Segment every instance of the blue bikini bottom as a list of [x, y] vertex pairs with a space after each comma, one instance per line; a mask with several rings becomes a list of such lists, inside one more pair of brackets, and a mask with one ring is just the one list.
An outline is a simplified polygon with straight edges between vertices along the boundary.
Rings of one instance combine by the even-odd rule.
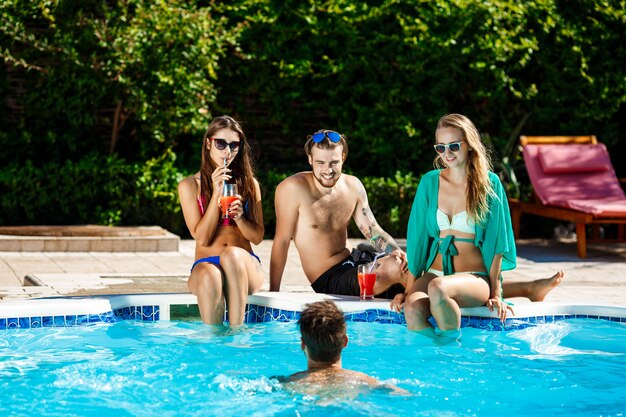
[[[194, 267], [199, 263], [210, 263], [215, 265], [219, 267], [221, 267], [220, 262], [220, 256], [210, 256], [212, 257], [207, 257], [201, 258], [195, 261], [191, 267], [191, 271], [193, 271]], [[257, 259], [260, 263], [261, 262], [259, 257], [255, 254], [254, 253], [250, 253], [250, 255]]]

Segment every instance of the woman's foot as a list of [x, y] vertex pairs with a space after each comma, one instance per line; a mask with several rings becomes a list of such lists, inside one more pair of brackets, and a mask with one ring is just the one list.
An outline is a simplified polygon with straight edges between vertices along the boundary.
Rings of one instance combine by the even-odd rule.
[[555, 288], [561, 283], [564, 278], [564, 272], [559, 270], [556, 274], [549, 278], [542, 279], [536, 280], [530, 283], [529, 289], [529, 293], [528, 297], [532, 302], [539, 301], [543, 301], [547, 294]]

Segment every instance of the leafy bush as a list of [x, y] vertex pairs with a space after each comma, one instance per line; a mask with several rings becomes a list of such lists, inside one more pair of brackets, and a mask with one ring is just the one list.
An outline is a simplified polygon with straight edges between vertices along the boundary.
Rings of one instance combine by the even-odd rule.
[[[29, 160], [22, 164], [12, 163], [0, 169], [0, 224], [49, 224], [160, 225], [178, 235], [189, 238], [178, 199], [177, 185], [188, 173], [181, 172], [175, 166], [176, 156], [171, 152], [161, 157], [150, 160], [143, 164], [126, 162], [114, 156], [102, 158], [93, 153], [77, 161], [67, 160], [58, 165], [50, 162], [40, 166]], [[396, 172], [395, 176], [388, 178], [366, 177], [362, 179], [368, 193], [370, 205], [380, 225], [394, 237], [404, 237], [410, 209], [417, 186], [417, 181], [413, 175]], [[267, 239], [273, 237], [275, 230], [274, 194], [276, 186], [289, 175], [272, 171], [260, 172], [264, 218]], [[360, 236], [358, 229], [352, 224], [350, 231], [351, 236]]]
[[[122, 2], [103, 2], [88, 0], [83, 2], [38, 0], [29, 2], [7, 0], [0, 9], [0, 55], [11, 67], [10, 82], [22, 91], [4, 91], [15, 101], [16, 115], [1, 122], [16, 133], [23, 129], [30, 132], [40, 151], [44, 146], [53, 160], [69, 155], [72, 159], [95, 150], [104, 154], [119, 151], [132, 160], [145, 160], [162, 154], [177, 143], [201, 135], [213, 110], [220, 60], [227, 52], [236, 51], [236, 41], [240, 27], [230, 25], [217, 6], [201, 6], [182, 0], [130, 0]], [[72, 138], [60, 147], [53, 141], [66, 137]], [[18, 147], [19, 154], [32, 152], [26, 147]]]
[[[264, 1], [246, 1], [231, 13], [249, 24], [241, 34], [240, 45], [247, 55], [229, 55], [222, 63], [224, 85], [218, 99], [222, 105], [235, 108], [250, 124], [250, 130], [262, 139], [268, 125], [272, 125], [297, 147], [304, 135], [303, 124], [336, 129], [348, 135], [352, 146], [350, 158], [357, 174], [385, 176], [396, 170], [418, 174], [429, 169], [433, 151], [426, 145], [432, 141], [436, 120], [444, 114], [454, 112], [467, 114], [482, 131], [490, 134], [497, 149], [505, 145], [509, 133], [526, 114], [531, 114], [522, 134], [597, 134], [608, 146], [617, 142], [626, 102], [626, 47], [623, 38], [626, 28], [626, 13], [622, 4], [593, 0], [532, 0], [523, 2], [470, 0], [441, 0], [413, 2], [336, 0], [307, 2], [287, 0], [282, 2]], [[250, 97], [255, 98], [256, 106], [250, 107]]]
[[275, 192], [277, 185], [291, 174], [280, 173], [274, 170], [262, 171], [263, 170], [257, 172], [257, 178], [260, 183], [262, 196], [262, 202], [265, 232], [265, 237], [270, 238], [274, 236], [276, 225], [275, 205], [274, 204]]
[[[362, 181], [368, 195], [369, 203], [379, 225], [393, 237], [400, 238], [406, 237], [407, 225], [414, 197], [417, 189], [418, 181], [412, 173], [404, 174], [397, 171], [393, 177], [363, 177]], [[362, 237], [362, 235], [355, 225], [351, 223], [350, 232], [350, 237]]]
[[159, 157], [149, 160], [142, 164], [138, 163], [132, 164], [133, 179], [129, 190], [123, 194], [115, 193], [116, 198], [112, 202], [112, 207], [119, 216], [119, 222], [128, 225], [159, 225], [178, 235], [189, 236], [184, 220], [178, 198], [177, 185], [186, 175], [175, 167], [176, 157], [171, 151]]
[[[174, 192], [182, 173], [198, 169], [197, 142], [211, 117], [225, 112], [241, 117], [262, 158], [259, 162], [268, 235], [273, 234], [273, 191], [284, 175], [265, 167], [294, 172], [302, 166], [295, 157], [306, 135], [323, 126], [349, 135], [351, 167], [369, 189], [372, 208], [383, 228], [402, 236], [408, 204], [393, 203], [414, 180], [401, 173], [387, 179], [392, 172], [420, 174], [431, 168], [434, 125], [441, 115], [452, 112], [466, 113], [492, 140], [496, 155], [510, 179], [520, 161], [518, 155], [511, 156], [509, 134], [529, 114], [521, 134], [596, 134], [615, 156], [626, 151], [619, 139], [626, 119], [626, 43], [626, 13], [622, 3], [593, 0], [530, 0], [525, 2], [469, 0], [402, 2], [391, 0], [350, 0], [306, 1], [237, 0], [232, 2], [188, 2], [181, 0], [129, 0], [122, 2], [51, 0], [5, 0], [0, 8], [0, 93], [0, 221], [4, 224], [61, 224], [65, 223], [144, 224], [154, 222], [179, 233], [186, 233]], [[509, 183], [515, 195], [524, 195], [527, 190], [519, 177]], [[625, 166], [615, 163], [619, 176], [626, 176]]]
[[93, 224], [116, 225], [160, 225], [177, 234], [183, 233], [185, 227], [177, 197], [176, 185], [184, 176], [174, 166], [175, 156], [171, 153], [143, 164], [135, 163], [129, 164], [114, 156], [102, 158], [92, 153], [77, 161], [67, 160], [60, 163], [50, 162], [40, 165], [28, 159], [24, 164], [12, 163], [0, 169], [0, 224]]

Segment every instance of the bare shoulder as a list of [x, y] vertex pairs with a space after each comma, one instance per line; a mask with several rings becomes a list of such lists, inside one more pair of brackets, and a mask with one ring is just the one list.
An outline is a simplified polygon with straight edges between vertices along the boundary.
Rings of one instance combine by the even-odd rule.
[[185, 178], [179, 182], [178, 187], [179, 194], [182, 193], [196, 193], [197, 187], [197, 182], [195, 178], [195, 175], [192, 175]]
[[359, 201], [367, 201], [367, 192], [363, 184], [359, 178], [355, 176], [351, 175], [343, 174], [342, 177], [343, 180], [349, 195], [353, 198], [355, 198]]
[[311, 175], [312, 175], [310, 171], [302, 171], [304, 172], [299, 172], [288, 177], [283, 180], [279, 185], [279, 186], [284, 185], [288, 186], [290, 185], [295, 186], [298, 184], [303, 184], [308, 182]]
[[295, 382], [303, 379], [310, 375], [309, 371], [305, 370], [306, 371], [301, 371], [285, 377], [286, 376], [277, 377], [279, 381], [279, 382], [287, 384], [288, 383]]
[[276, 194], [281, 193], [285, 193], [294, 196], [300, 195], [309, 191], [309, 187], [311, 172], [300, 172], [288, 177], [279, 183], [276, 190]]
[[345, 379], [357, 382], [357, 381], [371, 386], [377, 386], [381, 384], [378, 380], [362, 372], [350, 370], [344, 370], [343, 371], [344, 375], [343, 376]]
[[370, 376], [366, 374], [361, 372], [355, 371], [344, 370], [347, 374], [345, 379], [360, 383], [374, 389], [387, 391], [394, 394], [399, 395], [410, 395], [409, 392], [392, 384], [382, 382], [377, 379]]
[[363, 187], [361, 180], [357, 177], [353, 175], [343, 173], [342, 176], [343, 179], [348, 186], [352, 188], [355, 187], [355, 188], [359, 188]]
[[280, 380], [287, 388], [294, 391], [312, 395], [324, 396], [332, 393], [332, 398], [352, 398], [361, 393], [365, 393], [371, 390], [384, 390], [394, 394], [406, 395], [408, 392], [393, 385], [386, 384], [366, 374], [361, 372], [343, 369], [326, 369], [317, 371], [302, 371]]
[[378, 380], [364, 373], [340, 368], [325, 368], [327, 369], [315, 370], [316, 371], [307, 370], [295, 373], [290, 376], [283, 379], [282, 382], [289, 383], [289, 382], [306, 383], [318, 383], [324, 385], [355, 383], [363, 384], [371, 386], [377, 386], [381, 384]]
[[253, 183], [255, 188], [255, 192], [260, 196], [260, 192], [261, 188], [260, 184], [256, 177], [253, 177]]
[[347, 188], [350, 192], [352, 194], [356, 196], [363, 197], [367, 197], [365, 188], [362, 182], [358, 177], [351, 175], [343, 174], [342, 177], [345, 183]]

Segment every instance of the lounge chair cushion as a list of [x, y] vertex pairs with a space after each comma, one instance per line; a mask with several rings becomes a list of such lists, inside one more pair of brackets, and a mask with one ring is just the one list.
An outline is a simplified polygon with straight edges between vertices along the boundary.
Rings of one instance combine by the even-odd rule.
[[[607, 217], [619, 215], [626, 215], [626, 197], [613, 170], [608, 152], [604, 144], [588, 145], [567, 145], [529, 144], [524, 147], [523, 158], [536, 195], [543, 204], [567, 208], [591, 214], [598, 217]], [[597, 165], [604, 159], [606, 169], [593, 171], [582, 171], [577, 167], [575, 171], [567, 173], [561, 172], [557, 174], [544, 172], [540, 156], [541, 152], [547, 152], [544, 156], [550, 164], [550, 157], [557, 158], [556, 154], [567, 154], [570, 159], [578, 158], [577, 153], [589, 153], [589, 165]], [[571, 146], [576, 151], [568, 151]], [[564, 162], [559, 159], [559, 163], [563, 166]], [[581, 161], [585, 158], [581, 157], [577, 161]], [[550, 147], [554, 153], [549, 152]], [[554, 163], [558, 166], [554, 158]]]
[[602, 200], [570, 200], [565, 203], [564, 207], [592, 214], [597, 217], [613, 217], [617, 216], [621, 217], [626, 216], [626, 200], [616, 200], [612, 201]]
[[543, 170], [546, 174], [569, 174], [578, 173], [601, 172], [606, 171], [610, 169], [611, 163], [606, 151], [596, 145], [578, 144], [573, 144], [569, 145], [542, 145], [538, 150], [538, 155], [541, 166]]

